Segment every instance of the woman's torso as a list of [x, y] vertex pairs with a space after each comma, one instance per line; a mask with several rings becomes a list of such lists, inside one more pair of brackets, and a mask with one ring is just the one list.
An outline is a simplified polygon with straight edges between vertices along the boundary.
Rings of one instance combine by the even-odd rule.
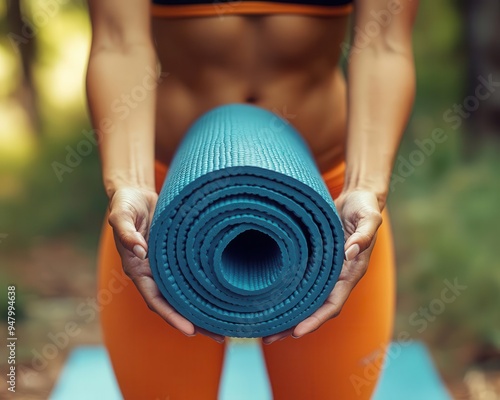
[[175, 19], [153, 17], [153, 30], [157, 53], [163, 70], [157, 97], [156, 156], [160, 161], [169, 164], [177, 146], [188, 128], [199, 115], [220, 104], [249, 102], [273, 111], [295, 126], [308, 143], [322, 172], [330, 168], [342, 159], [346, 126], [346, 95], [345, 82], [338, 65], [341, 49], [347, 26], [348, 17], [313, 17], [298, 15], [237, 16], [220, 14], [213, 17]]

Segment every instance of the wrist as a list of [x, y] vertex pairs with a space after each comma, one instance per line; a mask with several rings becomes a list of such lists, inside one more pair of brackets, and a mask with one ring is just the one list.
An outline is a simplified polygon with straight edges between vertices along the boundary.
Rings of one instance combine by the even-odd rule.
[[387, 184], [384, 179], [346, 179], [342, 190], [341, 195], [346, 195], [350, 193], [360, 191], [373, 193], [377, 200], [381, 212], [383, 210], [386, 204], [387, 196], [388, 195]]
[[123, 189], [128, 188], [132, 188], [141, 190], [155, 192], [156, 194], [156, 189], [154, 183], [154, 179], [148, 180], [127, 179], [123, 178], [113, 177], [114, 178], [108, 177], [110, 178], [104, 178], [104, 185], [106, 193], [109, 199], [111, 199], [117, 191]]

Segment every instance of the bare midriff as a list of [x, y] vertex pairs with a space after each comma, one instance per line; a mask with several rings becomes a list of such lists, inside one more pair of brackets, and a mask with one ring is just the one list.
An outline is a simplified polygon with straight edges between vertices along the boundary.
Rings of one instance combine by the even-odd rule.
[[174, 19], [153, 17], [153, 29], [156, 49], [162, 70], [157, 96], [156, 137], [156, 156], [158, 160], [169, 165], [177, 147], [190, 125], [203, 113], [217, 106], [230, 103], [250, 103], [271, 110], [294, 126], [304, 138], [312, 151], [321, 172], [327, 171], [343, 160], [346, 128], [346, 83], [338, 65], [349, 17], [312, 17], [297, 15], [240, 16], [233, 15], [222, 15], [211, 17]]

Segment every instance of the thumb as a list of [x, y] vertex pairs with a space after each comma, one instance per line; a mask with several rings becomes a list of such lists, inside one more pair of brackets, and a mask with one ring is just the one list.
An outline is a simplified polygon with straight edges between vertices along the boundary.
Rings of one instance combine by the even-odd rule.
[[140, 259], [145, 259], [147, 255], [147, 244], [145, 239], [141, 233], [137, 231], [133, 218], [125, 213], [112, 211], [107, 219], [114, 230], [115, 238], [118, 239], [123, 247], [131, 252]]
[[355, 258], [361, 253], [370, 247], [376, 234], [376, 233], [382, 222], [382, 218], [379, 212], [372, 211], [358, 220], [355, 231], [347, 240], [345, 244], [345, 259], [349, 261]]

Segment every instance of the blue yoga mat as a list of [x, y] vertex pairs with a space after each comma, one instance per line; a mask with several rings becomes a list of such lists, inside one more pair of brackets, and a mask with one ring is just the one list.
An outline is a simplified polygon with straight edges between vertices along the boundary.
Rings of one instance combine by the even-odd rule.
[[274, 113], [251, 105], [232, 104], [215, 108], [202, 116], [191, 126], [176, 153], [159, 196], [149, 236], [149, 259], [154, 278], [165, 298], [177, 311], [197, 326], [222, 335], [236, 337], [262, 337], [291, 328], [310, 315], [322, 305], [338, 279], [343, 262], [344, 234], [333, 201], [306, 144], [294, 128]]

